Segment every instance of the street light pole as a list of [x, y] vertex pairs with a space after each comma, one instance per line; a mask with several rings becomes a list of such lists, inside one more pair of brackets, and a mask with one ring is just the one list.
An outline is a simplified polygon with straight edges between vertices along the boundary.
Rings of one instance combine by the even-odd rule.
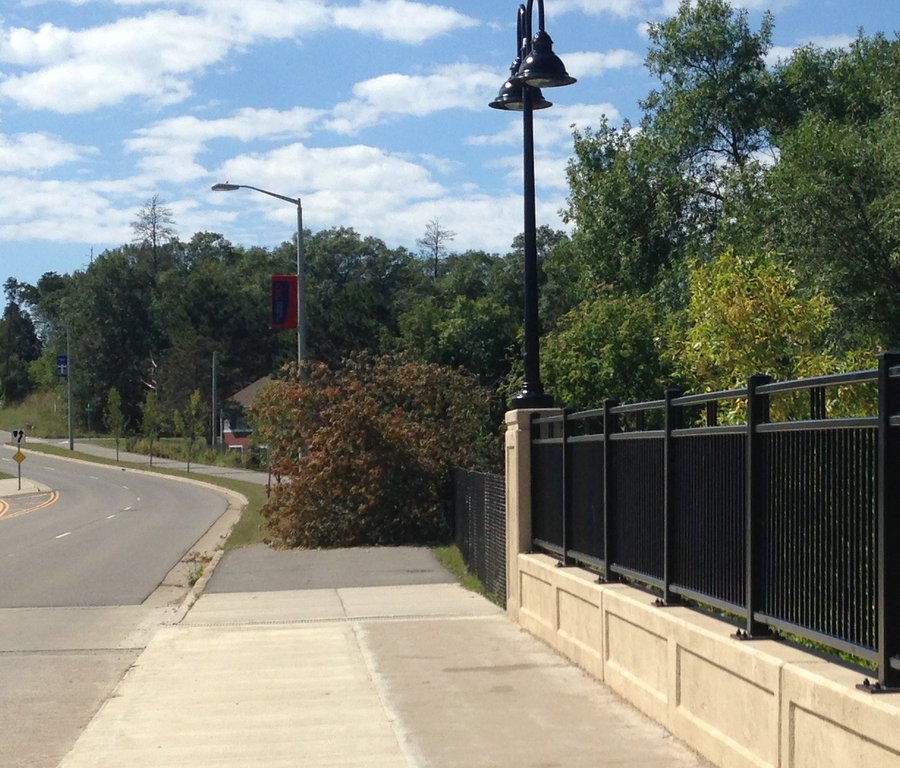
[[68, 327], [66, 329], [66, 367], [67, 409], [68, 445], [70, 450], [74, 450], [74, 418], [72, 388], [72, 360], [70, 346], [70, 335]]
[[539, 33], [532, 38], [532, 21], [534, 0], [528, 0], [528, 4], [519, 6], [517, 20], [517, 57], [511, 65], [509, 79], [503, 84], [497, 97], [489, 104], [493, 108], [523, 112], [524, 222], [524, 379], [521, 390], [512, 398], [511, 409], [553, 407], [553, 396], [544, 391], [540, 376], [537, 246], [536, 233], [533, 110], [547, 108], [553, 105], [543, 98], [540, 87], [557, 87], [574, 83], [575, 79], [568, 75], [562, 62], [552, 51], [552, 41], [544, 28], [544, 11], [543, 0], [538, 0], [539, 22]]
[[303, 232], [302, 207], [301, 199], [286, 196], [253, 186], [227, 183], [218, 183], [211, 187], [212, 191], [234, 191], [240, 189], [249, 189], [290, 203], [296, 206], [297, 216], [296, 261], [297, 291], [297, 357], [298, 367], [307, 357], [306, 334], [305, 258]]

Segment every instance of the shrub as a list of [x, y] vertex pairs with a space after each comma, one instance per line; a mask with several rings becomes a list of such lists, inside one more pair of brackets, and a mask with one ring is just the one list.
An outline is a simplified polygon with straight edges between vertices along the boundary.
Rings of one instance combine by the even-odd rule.
[[489, 429], [489, 398], [471, 377], [455, 369], [393, 357], [358, 357], [333, 370], [318, 363], [305, 367], [301, 378], [293, 366], [259, 395], [250, 412], [257, 425], [257, 441], [270, 446], [273, 473], [279, 481], [263, 511], [271, 541], [277, 545], [308, 548], [433, 542], [445, 540], [449, 533], [445, 506], [451, 467], [481, 465], [494, 448]]

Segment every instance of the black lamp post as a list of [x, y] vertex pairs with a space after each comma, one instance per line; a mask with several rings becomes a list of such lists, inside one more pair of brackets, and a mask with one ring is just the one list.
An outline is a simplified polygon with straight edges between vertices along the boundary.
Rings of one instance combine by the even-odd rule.
[[511, 66], [509, 79], [503, 84], [497, 97], [489, 104], [493, 108], [523, 112], [524, 178], [524, 328], [525, 342], [524, 363], [525, 373], [522, 389], [512, 398], [511, 409], [553, 407], [553, 397], [544, 391], [540, 377], [537, 256], [535, 201], [533, 119], [533, 110], [549, 108], [552, 104], [544, 99], [540, 88], [564, 86], [574, 83], [575, 79], [568, 75], [562, 61], [552, 52], [552, 40], [544, 29], [544, 0], [538, 0], [538, 33], [532, 37], [532, 21], [534, 0], [528, 0], [527, 5], [519, 5], [517, 21], [517, 56]]
[[249, 189], [287, 202], [296, 206], [297, 214], [296, 269], [297, 283], [297, 357], [298, 365], [302, 364], [307, 358], [306, 331], [305, 263], [305, 258], [303, 238], [302, 204], [300, 198], [293, 198], [253, 186], [227, 183], [218, 183], [211, 186], [212, 191], [221, 192], [228, 192], [243, 189]]

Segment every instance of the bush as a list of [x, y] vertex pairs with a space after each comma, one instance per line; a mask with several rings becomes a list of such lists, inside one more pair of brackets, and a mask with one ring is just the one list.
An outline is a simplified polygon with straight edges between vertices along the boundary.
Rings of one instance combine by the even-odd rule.
[[489, 431], [489, 398], [470, 376], [447, 367], [390, 357], [353, 359], [336, 371], [321, 365], [307, 365], [300, 379], [294, 366], [259, 395], [251, 412], [258, 427], [256, 440], [270, 446], [273, 473], [279, 481], [263, 511], [271, 541], [277, 545], [307, 548], [436, 542], [446, 540], [449, 534], [445, 507], [451, 467], [481, 465], [495, 447]]

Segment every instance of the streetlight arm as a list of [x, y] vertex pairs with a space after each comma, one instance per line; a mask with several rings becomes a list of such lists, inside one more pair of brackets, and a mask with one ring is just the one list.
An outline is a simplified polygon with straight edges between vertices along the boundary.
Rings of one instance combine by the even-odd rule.
[[244, 185], [225, 183], [216, 184], [211, 187], [212, 191], [233, 191], [239, 189], [250, 189], [261, 193], [290, 203], [299, 206], [302, 202], [297, 198], [293, 198], [269, 191], [264, 189], [249, 185]]

